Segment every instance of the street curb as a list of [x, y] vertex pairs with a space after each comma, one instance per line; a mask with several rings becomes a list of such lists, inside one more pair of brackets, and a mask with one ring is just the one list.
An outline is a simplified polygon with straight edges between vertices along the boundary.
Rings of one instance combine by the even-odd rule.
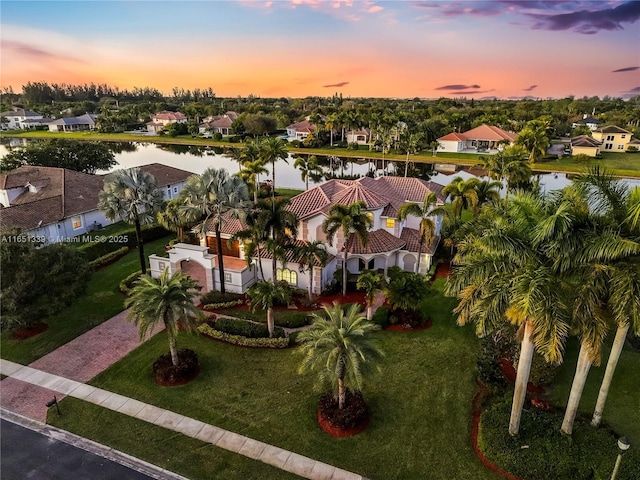
[[23, 427], [40, 433], [48, 437], [82, 449], [86, 451], [102, 457], [158, 480], [190, 480], [187, 478], [127, 454], [64, 430], [58, 428], [29, 418], [5, 409], [0, 409], [0, 418]]

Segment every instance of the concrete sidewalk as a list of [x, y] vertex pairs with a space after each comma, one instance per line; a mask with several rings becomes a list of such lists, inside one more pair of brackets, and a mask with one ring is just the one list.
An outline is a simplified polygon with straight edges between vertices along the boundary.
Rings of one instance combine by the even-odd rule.
[[59, 394], [71, 396], [132, 417], [169, 429], [214, 445], [224, 449], [262, 462], [311, 480], [366, 480], [361, 476], [309, 458], [185, 416], [77, 381], [2, 359], [0, 363], [0, 373], [18, 381], [37, 386]]

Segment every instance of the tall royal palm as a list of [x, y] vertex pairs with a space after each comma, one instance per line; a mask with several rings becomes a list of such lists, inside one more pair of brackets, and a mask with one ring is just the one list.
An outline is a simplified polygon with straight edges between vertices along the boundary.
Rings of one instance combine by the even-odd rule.
[[163, 194], [157, 186], [155, 178], [150, 174], [142, 172], [138, 167], [116, 171], [105, 178], [103, 190], [99, 192], [98, 208], [102, 211], [109, 220], [121, 219], [135, 226], [137, 246], [142, 273], [146, 273], [146, 265], [141, 228], [142, 225], [153, 223], [157, 214], [163, 203]]
[[275, 165], [280, 159], [287, 163], [288, 153], [285, 144], [281, 139], [274, 137], [269, 137], [262, 140], [259, 145], [260, 156], [265, 163], [271, 163], [272, 169], [272, 198], [275, 198], [276, 182]]
[[324, 307], [324, 315], [313, 313], [313, 325], [300, 333], [297, 340], [301, 345], [299, 351], [303, 358], [299, 368], [299, 373], [312, 372], [318, 375], [317, 386], [322, 389], [328, 386], [337, 394], [339, 410], [344, 408], [347, 388], [358, 391], [362, 390], [364, 378], [377, 368], [377, 363], [383, 357], [383, 353], [376, 344], [371, 341], [370, 334], [381, 328], [367, 320], [360, 311], [358, 304], [353, 304], [345, 311], [341, 305], [336, 303], [331, 307]]
[[301, 268], [309, 272], [308, 287], [308, 296], [309, 300], [312, 300], [313, 283], [314, 277], [313, 275], [314, 267], [318, 267], [322, 268], [326, 265], [328, 258], [328, 253], [323, 242], [318, 241], [314, 241], [310, 242], [306, 242], [296, 248], [296, 256], [299, 260]]
[[405, 220], [410, 216], [419, 218], [419, 239], [418, 256], [416, 268], [416, 273], [420, 273], [421, 258], [424, 245], [429, 245], [434, 239], [436, 235], [437, 224], [435, 219], [439, 216], [443, 216], [446, 212], [443, 207], [436, 207], [437, 201], [437, 197], [435, 193], [431, 192], [424, 197], [422, 204], [412, 202], [403, 204], [399, 209], [396, 216], [400, 220]]
[[286, 250], [292, 248], [298, 233], [298, 218], [294, 213], [287, 209], [289, 201], [283, 198], [275, 199], [271, 198], [257, 203], [260, 211], [258, 220], [270, 237], [264, 244], [265, 249], [272, 255], [272, 279], [276, 281], [277, 260], [286, 256]]
[[475, 188], [475, 179], [470, 179], [466, 181], [460, 177], [455, 177], [448, 185], [443, 188], [442, 194], [449, 197], [451, 200], [454, 218], [461, 220], [463, 210], [468, 209], [474, 209], [478, 201], [478, 197]]
[[408, 174], [409, 156], [418, 153], [422, 146], [424, 139], [424, 135], [420, 132], [413, 132], [405, 131], [400, 137], [400, 149], [406, 153], [404, 176], [406, 178]]
[[237, 175], [248, 183], [247, 184], [251, 185], [253, 191], [254, 203], [258, 203], [258, 193], [260, 188], [259, 175], [268, 173], [268, 172], [262, 159], [258, 159], [256, 160], [244, 162], [241, 170]]
[[125, 306], [131, 308], [127, 317], [138, 326], [141, 340], [160, 323], [164, 325], [168, 338], [172, 364], [176, 367], [179, 363], [176, 341], [180, 325], [189, 330], [195, 330], [198, 320], [203, 319], [203, 314], [194, 303], [194, 299], [198, 294], [200, 288], [195, 280], [179, 271], [172, 274], [166, 269], [158, 279], [144, 275], [137, 281], [125, 302]]
[[300, 170], [302, 180], [305, 181], [305, 187], [307, 191], [309, 188], [309, 181], [310, 179], [316, 182], [320, 181], [322, 177], [321, 169], [318, 163], [316, 156], [312, 155], [312, 156], [301, 157], [297, 157], [294, 162], [294, 168]]
[[206, 242], [206, 236], [209, 228], [213, 227], [215, 233], [220, 285], [220, 291], [225, 293], [224, 264], [221, 231], [225, 222], [234, 219], [244, 220], [249, 209], [248, 190], [247, 186], [237, 175], [229, 175], [225, 169], [216, 169], [208, 168], [202, 174], [189, 177], [181, 193], [184, 203], [181, 210], [187, 218], [199, 222], [193, 229], [198, 232], [201, 242]]
[[534, 349], [538, 350], [549, 363], [559, 364], [562, 360], [565, 339], [569, 333], [569, 319], [565, 286], [552, 261], [535, 239], [534, 228], [546, 214], [544, 202], [529, 194], [517, 194], [506, 203], [484, 211], [478, 220], [480, 228], [470, 233], [459, 243], [453, 269], [447, 285], [447, 293], [460, 297], [460, 302], [454, 311], [459, 325], [475, 323], [478, 336], [484, 336], [503, 325], [507, 320], [519, 327], [518, 335], [522, 340], [508, 433], [514, 435], [518, 434]]
[[347, 206], [340, 204], [333, 205], [329, 210], [328, 215], [322, 225], [323, 230], [329, 240], [330, 245], [332, 245], [334, 235], [341, 229], [343, 237], [343, 263], [342, 268], [343, 272], [343, 289], [342, 294], [346, 297], [347, 280], [348, 242], [354, 234], [361, 244], [365, 245], [368, 241], [368, 231], [372, 227], [373, 221], [370, 215], [365, 210], [367, 205], [363, 202], [355, 202]]

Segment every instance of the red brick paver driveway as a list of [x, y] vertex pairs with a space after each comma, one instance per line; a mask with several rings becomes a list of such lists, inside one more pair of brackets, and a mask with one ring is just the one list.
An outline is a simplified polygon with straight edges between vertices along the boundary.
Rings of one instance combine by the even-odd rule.
[[[124, 311], [75, 339], [30, 364], [31, 367], [84, 383], [91, 379], [140, 345], [137, 327], [126, 319], [127, 311]], [[55, 393], [50, 390], [11, 378], [6, 378], [0, 382], [0, 407], [40, 421], [46, 421], [46, 402], [52, 399]], [[154, 330], [154, 334], [163, 329], [161, 327]]]

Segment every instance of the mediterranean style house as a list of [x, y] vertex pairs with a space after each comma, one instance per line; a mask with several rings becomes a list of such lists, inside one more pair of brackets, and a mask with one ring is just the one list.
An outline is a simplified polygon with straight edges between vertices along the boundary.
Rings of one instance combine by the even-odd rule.
[[[416, 271], [419, 246], [419, 219], [411, 217], [404, 221], [397, 220], [397, 212], [402, 205], [408, 202], [421, 203], [429, 193], [435, 193], [439, 204], [443, 204], [445, 199], [442, 193], [443, 186], [419, 179], [387, 176], [374, 179], [366, 177], [355, 180], [330, 180], [292, 198], [288, 208], [300, 219], [296, 241], [297, 245], [318, 240], [324, 244], [329, 254], [329, 260], [325, 266], [314, 266], [312, 292], [320, 294], [333, 279], [335, 271], [342, 267], [344, 247], [348, 253], [347, 269], [350, 275], [356, 275], [367, 268], [386, 273], [389, 267], [397, 266], [406, 271]], [[176, 244], [168, 253], [168, 258], [155, 255], [149, 256], [152, 276], [159, 276], [166, 267], [171, 271], [182, 270], [196, 278], [204, 289], [217, 289], [219, 285], [219, 276], [215, 236], [211, 227], [210, 232], [200, 245]], [[270, 256], [263, 251], [261, 258], [246, 258], [243, 244], [237, 241], [229, 244], [227, 240], [245, 227], [237, 220], [230, 219], [222, 225], [223, 246], [222, 251], [225, 273], [225, 287], [229, 292], [243, 293], [263, 275], [266, 281], [272, 278], [272, 261]], [[332, 205], [339, 204], [347, 205], [359, 201], [364, 202], [373, 222], [368, 238], [368, 242], [364, 245], [355, 237], [348, 238], [346, 242], [343, 233], [339, 231], [334, 238], [328, 240], [321, 227]], [[309, 288], [309, 275], [292, 252], [288, 252], [286, 264], [277, 263], [276, 279], [286, 281], [294, 287], [305, 289]], [[419, 273], [427, 273], [431, 267], [432, 257], [439, 241], [439, 234], [442, 218], [434, 217], [437, 235], [430, 245], [423, 245]]]
[[219, 133], [224, 136], [232, 135], [232, 131], [231, 129], [233, 122], [239, 117], [238, 113], [232, 111], [228, 111], [223, 115], [212, 117], [206, 120], [206, 121], [199, 125], [199, 133], [204, 134], [209, 132], [212, 133]]
[[289, 140], [299, 140], [301, 141], [307, 138], [309, 134], [314, 133], [317, 127], [309, 122], [309, 117], [306, 117], [304, 120], [290, 125], [286, 127], [287, 136]]
[[157, 134], [159, 132], [168, 125], [174, 123], [187, 123], [187, 118], [184, 114], [180, 112], [163, 111], [153, 115], [151, 118], [151, 121], [146, 124], [148, 132], [155, 133]]
[[514, 142], [517, 136], [516, 133], [506, 131], [498, 127], [482, 124], [482, 125], [462, 133], [453, 132], [437, 139], [439, 145], [437, 150], [442, 152], [465, 153], [486, 153], [493, 154], [498, 152], [504, 144], [510, 144]]
[[[15, 228], [27, 235], [43, 239], [48, 243], [58, 243], [113, 223], [98, 209], [98, 195], [104, 184], [105, 175], [93, 175], [62, 168], [34, 166], [24, 166], [0, 175], [0, 224], [3, 229]], [[153, 175], [166, 200], [173, 198], [178, 195], [186, 180], [193, 173], [156, 163], [140, 167], [141, 170]]]

